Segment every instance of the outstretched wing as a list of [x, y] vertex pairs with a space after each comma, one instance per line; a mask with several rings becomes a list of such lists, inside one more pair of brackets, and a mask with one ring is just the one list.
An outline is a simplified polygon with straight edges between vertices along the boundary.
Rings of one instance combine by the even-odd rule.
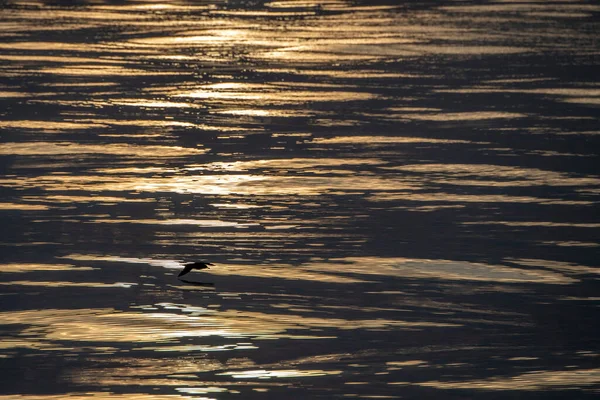
[[179, 273], [178, 277], [180, 277], [192, 271], [193, 267], [190, 265], [186, 265], [184, 269]]

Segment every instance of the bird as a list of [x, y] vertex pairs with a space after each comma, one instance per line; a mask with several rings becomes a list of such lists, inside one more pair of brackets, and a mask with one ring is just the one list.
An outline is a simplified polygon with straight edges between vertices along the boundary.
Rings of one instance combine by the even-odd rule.
[[180, 277], [186, 274], [195, 269], [200, 270], [210, 268], [207, 266], [211, 265], [210, 266], [214, 265], [214, 264], [206, 262], [195, 262], [191, 263], [183, 264], [184, 268], [179, 274], [178, 277]]

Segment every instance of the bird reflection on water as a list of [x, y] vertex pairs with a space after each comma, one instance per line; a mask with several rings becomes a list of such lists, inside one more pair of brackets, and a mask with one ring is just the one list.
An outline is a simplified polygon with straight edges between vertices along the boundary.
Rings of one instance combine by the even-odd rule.
[[180, 279], [182, 282], [193, 285], [205, 287], [214, 287], [215, 285], [214, 283], [210, 282], [197, 282], [184, 279]]

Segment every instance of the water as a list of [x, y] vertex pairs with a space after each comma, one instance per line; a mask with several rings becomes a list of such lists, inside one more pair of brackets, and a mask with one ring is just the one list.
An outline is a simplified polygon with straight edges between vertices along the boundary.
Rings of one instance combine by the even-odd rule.
[[[0, 156], [1, 180], [0, 281], [0, 399], [144, 399], [153, 400], [277, 398], [594, 398], [600, 386], [598, 362], [599, 147], [599, 5], [592, 1], [402, 2], [380, 1], [230, 1], [5, 1], [0, 12]], [[177, 279], [182, 261], [212, 261], [216, 266]]]

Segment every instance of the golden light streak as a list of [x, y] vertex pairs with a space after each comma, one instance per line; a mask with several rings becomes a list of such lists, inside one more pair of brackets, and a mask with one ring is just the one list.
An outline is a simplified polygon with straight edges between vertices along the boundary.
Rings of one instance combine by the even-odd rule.
[[87, 271], [94, 270], [97, 268], [85, 267], [77, 267], [72, 265], [66, 264], [45, 264], [23, 263], [12, 263], [10, 264], [0, 264], [0, 271], [7, 273], [21, 273], [41, 271]]
[[568, 389], [587, 389], [600, 384], [600, 369], [573, 369], [571, 370], [545, 371], [533, 371], [518, 375], [503, 377], [493, 377], [485, 379], [460, 381], [431, 381], [419, 383], [415, 383], [415, 385], [446, 390], [451, 389], [459, 389], [497, 391], [530, 391]]
[[145, 145], [138, 145], [111, 143], [103, 144], [83, 144], [72, 142], [39, 142], [7, 142], [0, 144], [0, 155], [65, 155], [98, 154], [105, 154], [136, 157], [157, 157], [155, 158], [186, 156], [198, 154], [204, 154], [207, 150], [200, 148], [191, 148], [175, 146]]

